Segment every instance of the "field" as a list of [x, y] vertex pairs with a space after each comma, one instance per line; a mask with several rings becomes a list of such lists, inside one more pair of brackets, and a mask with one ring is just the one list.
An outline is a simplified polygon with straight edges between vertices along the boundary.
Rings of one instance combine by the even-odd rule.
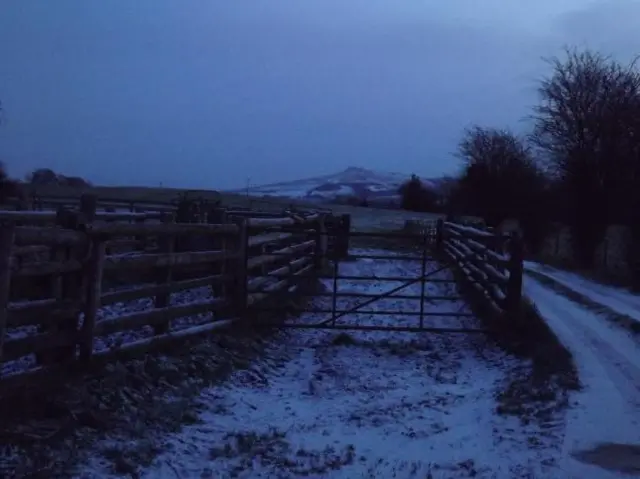
[[[345, 205], [319, 203], [295, 199], [271, 197], [267, 198], [254, 197], [238, 193], [219, 192], [211, 190], [189, 190], [189, 195], [195, 198], [202, 198], [210, 202], [219, 201], [226, 206], [248, 208], [259, 211], [278, 212], [291, 207], [326, 210], [330, 211], [336, 214], [352, 214], [352, 227], [358, 231], [393, 230], [402, 228], [407, 219], [432, 219], [438, 216], [428, 213], [420, 213], [397, 210], [379, 209]], [[96, 194], [100, 200], [115, 199], [134, 203], [139, 201], [165, 204], [177, 199], [186, 190], [167, 188], [133, 187], [94, 187], [90, 191]], [[37, 187], [34, 192], [38, 195], [45, 197], [78, 197], [84, 191], [70, 188], [52, 187]]]

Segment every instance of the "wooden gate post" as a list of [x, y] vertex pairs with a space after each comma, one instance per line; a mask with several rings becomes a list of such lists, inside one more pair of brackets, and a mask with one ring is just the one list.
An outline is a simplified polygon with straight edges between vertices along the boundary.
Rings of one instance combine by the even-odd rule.
[[0, 223], [0, 362], [1, 364], [4, 342], [6, 335], [6, 328], [8, 313], [8, 308], [10, 297], [11, 273], [11, 256], [15, 234], [15, 223]]
[[351, 225], [351, 214], [342, 214], [340, 224], [341, 227], [339, 233], [338, 231], [336, 254], [337, 258], [344, 259], [348, 258], [349, 250], [350, 235]]
[[437, 253], [438, 252], [440, 252], [442, 248], [443, 238], [443, 236], [444, 222], [442, 218], [439, 218], [436, 223], [436, 236], [435, 240], [436, 244], [435, 244]]
[[507, 296], [506, 300], [508, 313], [512, 315], [516, 320], [519, 319], [519, 315], [522, 296], [524, 251], [522, 240], [517, 232], [514, 232], [509, 243], [509, 250], [510, 256], [508, 264], [509, 276], [507, 287]]

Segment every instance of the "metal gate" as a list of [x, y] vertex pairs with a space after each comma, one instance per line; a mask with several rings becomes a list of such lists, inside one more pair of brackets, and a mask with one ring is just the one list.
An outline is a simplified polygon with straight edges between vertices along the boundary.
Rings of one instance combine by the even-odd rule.
[[[271, 301], [250, 306], [250, 311], [254, 317], [260, 317], [258, 323], [264, 326], [284, 328], [344, 330], [452, 333], [480, 333], [485, 331], [477, 328], [436, 326], [425, 324], [430, 317], [449, 318], [475, 317], [469, 311], [432, 311], [425, 308], [426, 303], [458, 301], [462, 299], [455, 285], [455, 279], [438, 277], [441, 272], [448, 270], [450, 266], [435, 254], [435, 237], [429, 233], [412, 234], [381, 232], [350, 232], [350, 239], [358, 242], [375, 240], [413, 249], [413, 254], [383, 254], [351, 253], [347, 258], [333, 258], [323, 272], [315, 270], [300, 278], [295, 290], [277, 296]], [[371, 275], [342, 273], [346, 266], [362, 260], [413, 263], [415, 275]], [[388, 324], [350, 324], [349, 319], [357, 315], [404, 317], [414, 318], [414, 325]], [[380, 292], [373, 293], [341, 291], [340, 284], [345, 281], [354, 283], [360, 281], [393, 284]], [[418, 308], [403, 311], [379, 309], [367, 310], [362, 309], [387, 299], [418, 302]], [[450, 284], [449, 291], [443, 294], [434, 294], [428, 291], [428, 284]], [[344, 308], [339, 305], [341, 298], [349, 298], [357, 302], [353, 306]], [[314, 291], [319, 281], [325, 284], [327, 291]], [[399, 294], [419, 284], [419, 292]], [[309, 315], [314, 315], [312, 320], [302, 320]]]

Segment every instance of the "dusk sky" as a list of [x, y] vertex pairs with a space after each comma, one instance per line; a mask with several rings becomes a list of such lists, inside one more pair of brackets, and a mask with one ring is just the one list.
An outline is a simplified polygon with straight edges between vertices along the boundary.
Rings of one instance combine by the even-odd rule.
[[0, 99], [4, 107], [0, 127], [0, 156], [13, 176], [21, 176], [37, 167], [48, 167], [65, 174], [82, 176], [97, 184], [126, 184], [204, 188], [232, 188], [327, 174], [352, 166], [438, 177], [456, 171], [458, 163], [452, 154], [463, 129], [474, 124], [526, 130], [525, 117], [536, 100], [535, 87], [547, 68], [541, 58], [561, 54], [563, 46], [592, 47], [626, 62], [640, 54], [640, 1], [519, 0], [252, 0], [1, 0], [0, 5]]

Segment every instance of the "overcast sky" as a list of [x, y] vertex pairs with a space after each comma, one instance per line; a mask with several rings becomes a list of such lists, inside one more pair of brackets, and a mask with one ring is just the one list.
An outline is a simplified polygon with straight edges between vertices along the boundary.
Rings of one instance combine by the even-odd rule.
[[640, 53], [640, 1], [539, 0], [253, 0], [1, 0], [0, 5], [0, 99], [5, 107], [0, 128], [0, 157], [15, 177], [38, 167], [48, 167], [69, 175], [81, 175], [96, 183], [228, 188], [279, 181], [336, 172], [350, 165], [436, 177], [458, 169], [452, 154], [463, 128], [475, 124], [525, 130], [524, 118], [535, 101], [535, 82], [546, 72], [541, 57], [560, 54], [564, 45], [591, 46], [626, 61]]

